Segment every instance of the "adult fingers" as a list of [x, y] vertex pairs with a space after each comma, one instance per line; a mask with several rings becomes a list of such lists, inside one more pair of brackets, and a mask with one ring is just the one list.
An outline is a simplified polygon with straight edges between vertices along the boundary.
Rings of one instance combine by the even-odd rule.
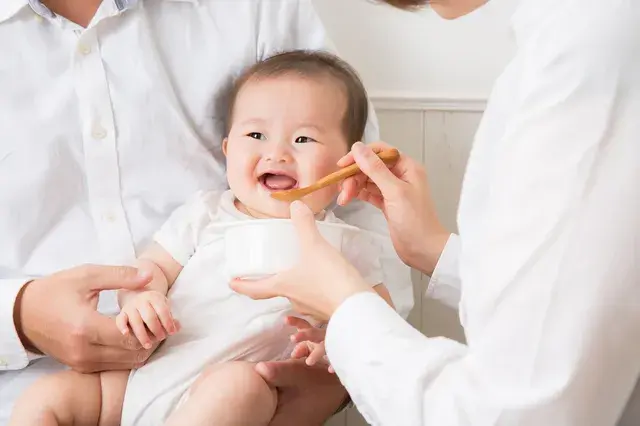
[[[377, 142], [365, 145], [370, 148], [374, 152], [377, 154], [384, 150], [395, 148], [390, 145], [386, 143], [382, 142]], [[338, 167], [347, 167], [355, 162], [353, 155], [353, 151], [350, 151], [337, 162]]]
[[105, 370], [123, 370], [137, 368], [144, 364], [152, 353], [153, 349], [142, 349], [133, 351], [117, 348], [95, 345], [90, 348], [92, 358], [96, 361], [90, 365], [90, 369]]
[[303, 246], [314, 242], [318, 240], [318, 238], [322, 238], [319, 232], [313, 212], [301, 201], [294, 201], [290, 206], [291, 218], [299, 239]]
[[366, 174], [380, 189], [383, 194], [389, 194], [396, 189], [397, 185], [402, 182], [375, 153], [368, 147], [360, 143], [356, 143], [352, 148], [354, 159], [364, 174]]
[[127, 266], [84, 265], [73, 270], [77, 275], [75, 280], [81, 288], [91, 291], [126, 289], [135, 290], [143, 287], [151, 281], [152, 277], [150, 272]]
[[287, 273], [283, 272], [260, 280], [251, 280], [235, 279], [231, 281], [230, 288], [237, 293], [242, 294], [256, 300], [268, 299], [281, 296], [285, 296], [280, 292], [281, 281], [285, 281]]
[[295, 327], [299, 329], [304, 329], [313, 328], [313, 327], [307, 320], [294, 316], [287, 316], [285, 319], [285, 323], [290, 326]]
[[123, 349], [124, 350], [133, 351], [141, 349], [142, 347], [138, 340], [130, 333], [124, 336], [118, 327], [114, 319], [93, 311], [90, 316], [86, 328], [90, 343], [98, 345]]
[[380, 210], [384, 210], [384, 199], [380, 196], [376, 195], [366, 190], [362, 190], [358, 195], [358, 199], [364, 202], [366, 202], [372, 205]]
[[346, 205], [353, 200], [364, 187], [368, 179], [367, 175], [361, 174], [356, 175], [346, 179], [342, 182], [341, 187], [340, 193], [337, 200], [338, 204], [342, 206]]

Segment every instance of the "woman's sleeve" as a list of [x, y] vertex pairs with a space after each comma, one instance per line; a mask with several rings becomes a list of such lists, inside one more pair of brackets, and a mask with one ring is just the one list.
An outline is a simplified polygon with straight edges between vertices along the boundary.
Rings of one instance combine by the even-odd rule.
[[427, 296], [444, 304], [455, 309], [458, 309], [461, 293], [461, 283], [459, 265], [461, 246], [460, 237], [455, 234], [451, 234], [439, 259], [435, 269], [430, 279], [427, 289]]
[[486, 197], [474, 227], [465, 236], [457, 258], [461, 282], [460, 317], [465, 329], [466, 345], [444, 338], [428, 338], [410, 326], [375, 294], [361, 293], [348, 298], [337, 310], [328, 324], [326, 343], [328, 359], [364, 417], [373, 425], [520, 426], [561, 425], [617, 425], [640, 376], [640, 107], [640, 2], [627, 0], [591, 1], [540, 1], [524, 2], [516, 34], [520, 47], [514, 66], [522, 66], [519, 86], [507, 95], [516, 97], [503, 137], [492, 145]]

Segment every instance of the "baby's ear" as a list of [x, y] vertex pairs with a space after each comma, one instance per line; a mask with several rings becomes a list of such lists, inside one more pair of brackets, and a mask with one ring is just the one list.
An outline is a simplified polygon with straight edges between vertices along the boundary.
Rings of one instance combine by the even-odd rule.
[[222, 146], [222, 150], [224, 155], [227, 156], [227, 152], [228, 138], [225, 138], [223, 141]]

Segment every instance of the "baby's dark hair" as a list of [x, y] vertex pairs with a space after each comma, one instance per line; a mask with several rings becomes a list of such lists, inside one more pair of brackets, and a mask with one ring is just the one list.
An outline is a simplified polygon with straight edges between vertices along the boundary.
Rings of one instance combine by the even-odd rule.
[[245, 84], [256, 79], [277, 77], [289, 74], [312, 78], [326, 77], [341, 85], [347, 99], [347, 107], [343, 120], [343, 130], [350, 148], [352, 144], [362, 140], [367, 122], [369, 106], [367, 92], [357, 72], [346, 62], [333, 54], [321, 51], [295, 50], [277, 54], [259, 62], [246, 69], [237, 79], [233, 85], [229, 98], [226, 129], [228, 134], [232, 121], [237, 95]]

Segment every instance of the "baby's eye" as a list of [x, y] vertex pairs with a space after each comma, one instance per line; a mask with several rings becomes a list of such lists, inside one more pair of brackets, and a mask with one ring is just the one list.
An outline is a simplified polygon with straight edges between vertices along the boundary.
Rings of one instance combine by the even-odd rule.
[[266, 140], [266, 138], [262, 133], [256, 132], [252, 132], [246, 135], [249, 137], [258, 140]]
[[307, 143], [316, 142], [315, 140], [309, 137], [303, 136], [299, 136], [301, 137], [296, 138], [295, 143]]

